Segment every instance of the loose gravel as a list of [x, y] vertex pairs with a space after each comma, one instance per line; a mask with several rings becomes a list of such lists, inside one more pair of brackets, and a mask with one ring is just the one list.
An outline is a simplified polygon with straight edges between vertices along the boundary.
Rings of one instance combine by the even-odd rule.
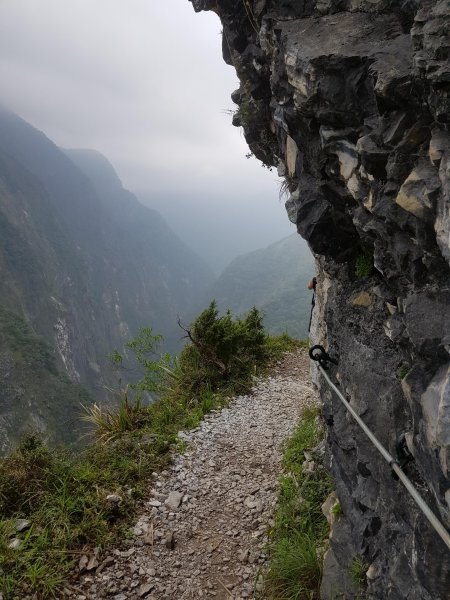
[[66, 597], [78, 600], [96, 599], [133, 600], [142, 598], [175, 600], [213, 598], [218, 600], [264, 598], [262, 574], [266, 560], [267, 534], [271, 525], [276, 505], [277, 485], [281, 469], [282, 444], [295, 428], [302, 407], [319, 402], [309, 376], [309, 360], [304, 349], [286, 355], [276, 366], [272, 376], [256, 382], [251, 394], [234, 398], [227, 408], [210, 413], [197, 429], [179, 433], [187, 448], [186, 452], [175, 457], [170, 468], [154, 476], [145, 509], [134, 526], [131, 538], [124, 541], [123, 548], [114, 551], [90, 571], [82, 573], [76, 586], [66, 590]]

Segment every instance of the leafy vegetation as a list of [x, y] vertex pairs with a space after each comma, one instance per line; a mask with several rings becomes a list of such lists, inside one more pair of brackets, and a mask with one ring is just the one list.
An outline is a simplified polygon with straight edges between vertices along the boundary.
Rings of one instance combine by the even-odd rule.
[[49, 345], [42, 339], [33, 334], [30, 327], [23, 318], [12, 312], [0, 308], [0, 334], [3, 346], [8, 348], [18, 359], [22, 354], [27, 362], [31, 369], [44, 369], [57, 376], [57, 371], [55, 359]]
[[[146, 328], [126, 346], [144, 370], [143, 378], [121, 389], [118, 409], [107, 410], [95, 405], [87, 408], [85, 417], [94, 427], [92, 444], [78, 455], [63, 449], [50, 451], [36, 436], [28, 436], [15, 452], [0, 462], [0, 587], [4, 600], [19, 598], [30, 592], [40, 599], [57, 597], [61, 583], [76, 563], [81, 551], [89, 555], [96, 548], [103, 550], [116, 539], [121, 539], [132, 520], [150, 473], [163, 467], [170, 458], [170, 449], [176, 447], [178, 431], [196, 426], [206, 412], [225, 404], [231, 394], [250, 389], [254, 376], [265, 371], [272, 360], [299, 344], [285, 335], [271, 339], [265, 334], [260, 313], [254, 308], [243, 318], [234, 318], [229, 311], [221, 316], [213, 302], [185, 331], [190, 340], [177, 361], [165, 355], [158, 360], [156, 350], [161, 338]], [[148, 406], [144, 405], [144, 395], [156, 389], [160, 391], [160, 398]], [[16, 532], [16, 519], [27, 519], [31, 524], [25, 532]], [[116, 350], [111, 357], [119, 366], [124, 358]], [[10, 547], [13, 539], [21, 540], [19, 549]], [[117, 503], [107, 498], [112, 494], [121, 499]]]
[[317, 409], [308, 408], [303, 411], [300, 423], [286, 446], [283, 463], [285, 473], [280, 481], [279, 503], [269, 549], [270, 557], [270, 566], [266, 578], [266, 592], [268, 598], [280, 600], [313, 600], [319, 598], [319, 589], [322, 571], [322, 562], [328, 530], [328, 524], [321, 511], [321, 506], [331, 490], [331, 480], [323, 465], [317, 459], [314, 470], [304, 469], [305, 451], [314, 448], [323, 438], [324, 433]]
[[238, 110], [233, 114], [233, 118], [232, 122], [234, 126], [243, 127], [245, 134], [250, 135], [251, 139], [248, 143], [251, 152], [246, 155], [247, 158], [254, 156], [261, 161], [262, 166], [270, 170], [275, 163], [274, 152], [277, 147], [276, 136], [271, 132], [270, 127], [266, 127], [262, 125], [270, 122], [270, 111], [266, 103], [261, 100], [256, 100], [249, 94], [244, 94], [240, 101]]
[[[31, 591], [41, 598], [53, 597], [64, 577], [75, 563], [77, 556], [82, 548], [104, 547], [117, 535], [124, 532], [124, 517], [132, 513], [133, 500], [140, 495], [139, 481], [144, 474], [165, 462], [165, 446], [157, 440], [151, 445], [124, 437], [112, 444], [97, 444], [81, 455], [76, 456], [65, 450], [51, 451], [37, 438], [32, 436], [25, 439], [19, 449], [0, 463], [0, 587], [5, 599], [20, 597], [27, 591]], [[27, 518], [32, 526], [23, 534], [17, 534], [21, 540], [19, 549], [9, 548], [15, 533], [15, 523], [18, 518]], [[119, 493], [123, 501], [117, 506], [107, 500], [110, 493]]]

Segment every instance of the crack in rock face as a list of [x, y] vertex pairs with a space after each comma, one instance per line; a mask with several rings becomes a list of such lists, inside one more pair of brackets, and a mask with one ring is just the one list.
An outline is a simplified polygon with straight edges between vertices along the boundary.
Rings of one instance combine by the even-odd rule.
[[[333, 375], [373, 432], [392, 453], [399, 435], [404, 433], [415, 460], [408, 473], [438, 517], [449, 528], [450, 378], [450, 219], [449, 52], [448, 33], [450, 14], [445, 0], [393, 2], [382, 0], [313, 0], [309, 3], [286, 0], [191, 0], [195, 10], [215, 10], [223, 23], [223, 60], [235, 67], [241, 86], [231, 95], [238, 108], [233, 123], [242, 127], [252, 153], [264, 163], [277, 167], [280, 176], [285, 176], [290, 195], [286, 205], [289, 216], [316, 256], [317, 297], [310, 337], [340, 358]], [[330, 466], [345, 517], [331, 537], [331, 555], [326, 563], [322, 593], [323, 600], [335, 598], [343, 577], [358, 556], [368, 565], [366, 597], [379, 599], [446, 600], [450, 586], [450, 561], [446, 548], [400, 485], [393, 481], [383, 462], [326, 387], [320, 386], [328, 427], [327, 439], [331, 457]]]
[[117, 549], [93, 571], [83, 575], [78, 586], [68, 593], [67, 597], [79, 600], [108, 598], [134, 600], [139, 598], [191, 600], [200, 598], [237, 599], [264, 597], [261, 573], [266, 561], [267, 534], [273, 518], [276, 504], [278, 480], [281, 470], [282, 444], [292, 432], [304, 407], [317, 405], [318, 395], [309, 379], [309, 361], [305, 350], [287, 355], [278, 366], [276, 375], [257, 382], [251, 394], [233, 399], [228, 407], [207, 416], [198, 428], [179, 434], [189, 449], [182, 455], [176, 456], [170, 468], [154, 477], [142, 512], [132, 531], [133, 535], [124, 545], [124, 549]]

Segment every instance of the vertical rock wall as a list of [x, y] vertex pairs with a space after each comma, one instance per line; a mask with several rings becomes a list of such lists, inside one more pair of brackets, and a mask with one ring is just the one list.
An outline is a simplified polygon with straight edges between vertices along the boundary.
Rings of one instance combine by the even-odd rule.
[[[450, 527], [450, 138], [448, 129], [450, 80], [448, 27], [450, 11], [446, 1], [344, 0], [191, 0], [195, 10], [215, 10], [223, 23], [223, 54], [226, 62], [235, 66], [241, 85], [231, 96], [238, 106], [233, 123], [243, 127], [251, 152], [265, 164], [276, 166], [290, 191], [286, 212], [317, 257], [319, 291], [312, 336], [340, 358], [334, 375], [360, 415], [393, 454], [397, 437], [403, 432], [415, 460], [407, 472], [444, 525]], [[353, 597], [354, 591], [347, 575], [353, 561], [359, 556], [367, 566], [367, 597], [380, 599], [445, 600], [450, 588], [449, 552], [375, 450], [324, 384], [321, 389], [328, 428], [329, 461], [344, 514], [333, 531], [322, 588], [322, 598]]]

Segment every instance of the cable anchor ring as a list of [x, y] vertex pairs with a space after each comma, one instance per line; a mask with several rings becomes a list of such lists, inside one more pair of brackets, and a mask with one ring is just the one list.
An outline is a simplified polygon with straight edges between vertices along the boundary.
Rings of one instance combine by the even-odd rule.
[[319, 365], [324, 369], [328, 369], [328, 363], [330, 362], [338, 366], [338, 361], [330, 356], [322, 345], [315, 345], [309, 349], [309, 357], [314, 361], [319, 362]]

